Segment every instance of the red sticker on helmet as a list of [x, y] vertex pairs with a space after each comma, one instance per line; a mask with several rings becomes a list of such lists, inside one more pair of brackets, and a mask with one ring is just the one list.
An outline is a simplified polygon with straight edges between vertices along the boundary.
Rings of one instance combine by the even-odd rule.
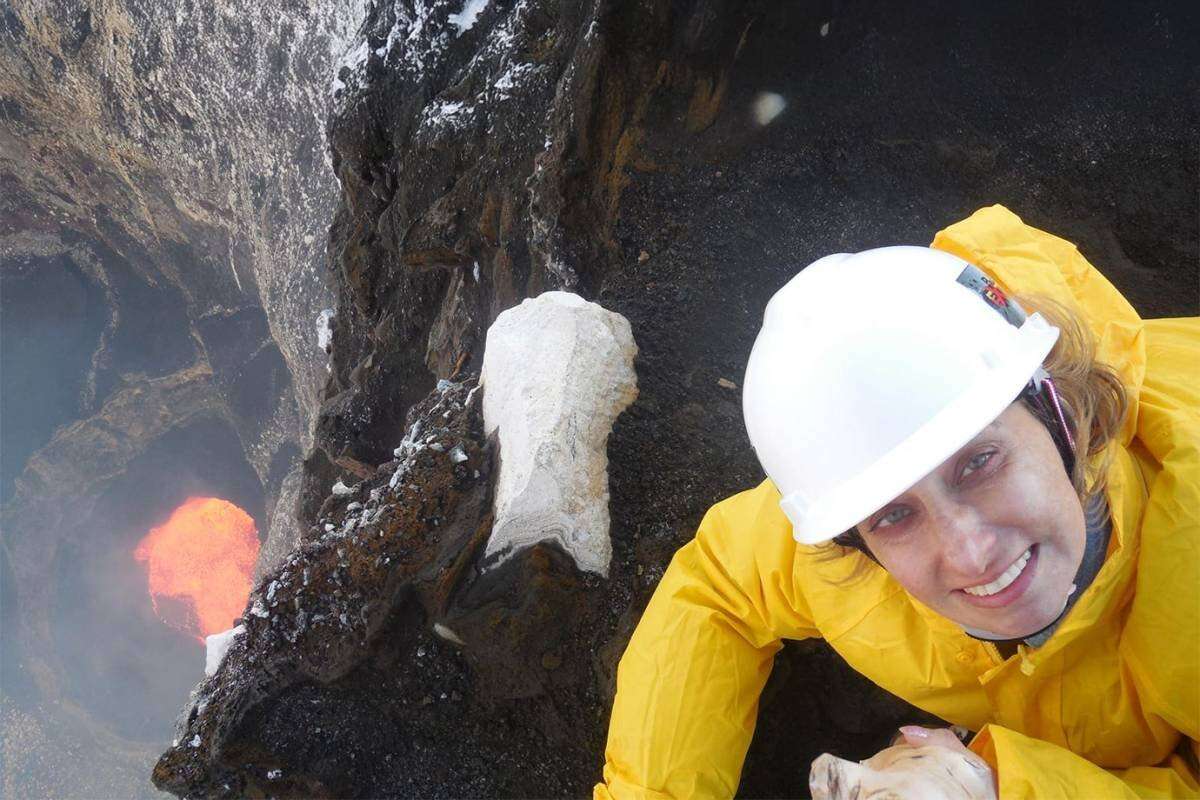
[[960, 274], [956, 280], [960, 284], [972, 290], [977, 294], [1011, 324], [1019, 328], [1024, 324], [1026, 317], [1024, 310], [1014, 301], [1010, 300], [1002, 290], [996, 285], [995, 281], [973, 265], [968, 265]]

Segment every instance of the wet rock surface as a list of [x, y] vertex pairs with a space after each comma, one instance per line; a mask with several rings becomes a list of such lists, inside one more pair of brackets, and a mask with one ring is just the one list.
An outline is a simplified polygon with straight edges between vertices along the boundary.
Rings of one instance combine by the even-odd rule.
[[392, 459], [371, 477], [330, 497], [304, 545], [265, 577], [252, 595], [243, 624], [214, 676], [200, 684], [178, 732], [177, 744], [162, 757], [153, 775], [158, 787], [188, 796], [513, 796], [577, 792], [590, 778], [586, 755], [599, 744], [594, 737], [578, 737], [578, 720], [598, 702], [586, 668], [597, 639], [601, 580], [580, 574], [565, 552], [539, 544], [499, 568], [483, 572], [483, 547], [491, 530], [491, 489], [497, 452], [485, 439], [475, 380], [444, 381], [410, 412], [408, 434]]

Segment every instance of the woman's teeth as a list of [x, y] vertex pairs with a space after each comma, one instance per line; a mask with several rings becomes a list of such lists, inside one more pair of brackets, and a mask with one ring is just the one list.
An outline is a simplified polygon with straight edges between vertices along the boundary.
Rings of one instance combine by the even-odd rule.
[[965, 588], [964, 591], [975, 596], [986, 596], [995, 594], [1010, 585], [1020, 575], [1031, 556], [1031, 549], [1027, 549], [1004, 573], [995, 580], [987, 584], [978, 586]]

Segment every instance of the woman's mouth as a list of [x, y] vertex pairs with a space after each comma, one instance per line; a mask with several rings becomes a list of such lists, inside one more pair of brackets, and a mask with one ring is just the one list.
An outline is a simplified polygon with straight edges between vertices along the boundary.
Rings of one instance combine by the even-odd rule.
[[1008, 605], [1020, 597], [1030, 585], [1037, 566], [1039, 545], [1032, 545], [999, 576], [989, 583], [958, 590], [961, 594], [962, 598], [973, 605], [992, 608]]

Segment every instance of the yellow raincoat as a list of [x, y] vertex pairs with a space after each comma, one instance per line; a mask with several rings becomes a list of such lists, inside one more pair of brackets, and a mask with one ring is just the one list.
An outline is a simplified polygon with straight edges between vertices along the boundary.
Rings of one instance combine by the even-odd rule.
[[992, 206], [939, 233], [932, 244], [980, 266], [1012, 293], [1044, 292], [1078, 310], [1098, 337], [1100, 358], [1118, 369], [1129, 391], [1133, 409], [1118, 440], [1107, 491], [1114, 524], [1108, 552], [1100, 572], [1046, 643], [1003, 659], [994, 646], [968, 637], [959, 627], [911, 598], [883, 569], [869, 562], [866, 580], [839, 586], [858, 553], [828, 562], [814, 557], [818, 549], [796, 543], [770, 480], [710, 508], [694, 540], [676, 552], [620, 663], [603, 776], [593, 795], [600, 798], [727, 797], [735, 793], [758, 711], [758, 699], [782, 640], [822, 636], [852, 667], [892, 693], [954, 724], [979, 732], [970, 746], [995, 768], [1002, 798], [1200, 796], [1195, 767], [1200, 718], [1200, 318], [1143, 320], [1116, 290], [1070, 243], [1028, 226], [1002, 206]]

